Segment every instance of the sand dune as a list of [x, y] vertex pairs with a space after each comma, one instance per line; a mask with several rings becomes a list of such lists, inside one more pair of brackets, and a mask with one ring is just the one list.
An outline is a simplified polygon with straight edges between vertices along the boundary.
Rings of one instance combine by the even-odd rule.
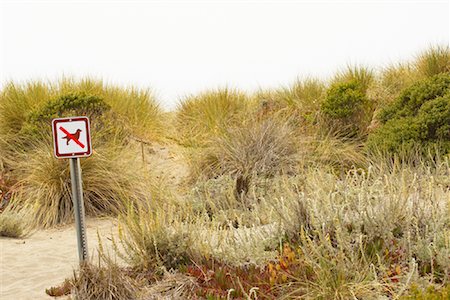
[[[58, 285], [73, 274], [73, 269], [77, 267], [78, 259], [75, 225], [68, 225], [60, 228], [38, 231], [28, 237], [21, 239], [0, 238], [0, 299], [4, 300], [11, 299], [20, 300], [33, 299], [53, 299], [44, 293], [46, 288]], [[94, 255], [98, 246], [97, 229], [102, 238], [105, 248], [111, 249], [111, 241], [106, 239], [117, 232], [115, 221], [108, 219], [87, 219], [88, 248], [90, 257]]]

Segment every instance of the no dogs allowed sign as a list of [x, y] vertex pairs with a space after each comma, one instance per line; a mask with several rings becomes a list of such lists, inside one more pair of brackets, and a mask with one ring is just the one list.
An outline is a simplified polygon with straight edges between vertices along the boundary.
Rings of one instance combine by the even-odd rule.
[[77, 241], [80, 263], [88, 259], [88, 252], [85, 219], [85, 214], [83, 196], [82, 176], [81, 171], [80, 157], [89, 157], [92, 153], [90, 131], [90, 126], [88, 117], [80, 116], [81, 117], [58, 118], [52, 120], [52, 126], [54, 145], [54, 153], [57, 158], [69, 158], [72, 192], [72, 197], [74, 208], [75, 220], [77, 236]]
[[69, 118], [60, 118], [52, 120], [52, 125], [54, 145], [54, 153], [57, 158], [66, 158], [87, 157], [92, 154], [90, 132], [90, 126], [88, 117], [71, 117]]

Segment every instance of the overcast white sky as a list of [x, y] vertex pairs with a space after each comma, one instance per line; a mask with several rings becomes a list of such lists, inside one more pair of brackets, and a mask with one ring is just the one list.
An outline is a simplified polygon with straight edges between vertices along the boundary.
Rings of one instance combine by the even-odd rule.
[[22, 1], [2, 1], [0, 8], [0, 86], [8, 80], [53, 79], [66, 75], [98, 77], [112, 83], [152, 88], [166, 108], [172, 108], [181, 96], [211, 88], [227, 86], [251, 90], [289, 84], [298, 77], [313, 76], [327, 77], [348, 64], [384, 65], [403, 59], [409, 59], [431, 44], [448, 44], [450, 32], [450, 1], [406, 1]]

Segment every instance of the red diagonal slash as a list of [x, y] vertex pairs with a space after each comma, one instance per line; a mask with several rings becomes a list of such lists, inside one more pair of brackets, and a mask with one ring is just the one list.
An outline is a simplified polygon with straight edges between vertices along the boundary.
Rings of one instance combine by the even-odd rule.
[[85, 145], [83, 144], [71, 134], [65, 129], [63, 127], [59, 127], [60, 130], [64, 133], [72, 140], [80, 146], [80, 147], [85, 148]]

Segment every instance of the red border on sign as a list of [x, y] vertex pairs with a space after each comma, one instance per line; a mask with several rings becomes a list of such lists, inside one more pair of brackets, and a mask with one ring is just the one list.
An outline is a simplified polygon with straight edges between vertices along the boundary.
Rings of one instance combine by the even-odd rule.
[[[58, 118], [52, 120], [52, 127], [54, 146], [54, 155], [58, 158], [69, 158], [86, 157], [91, 156], [92, 152], [91, 146], [90, 127], [89, 117], [70, 117], [68, 118]], [[86, 123], [87, 133], [86, 131], [87, 139], [86, 151], [80, 152], [63, 154], [59, 153], [58, 145], [57, 140], [57, 129], [58, 131], [57, 124], [63, 124], [69, 122], [73, 122], [75, 121], [83, 121]]]

